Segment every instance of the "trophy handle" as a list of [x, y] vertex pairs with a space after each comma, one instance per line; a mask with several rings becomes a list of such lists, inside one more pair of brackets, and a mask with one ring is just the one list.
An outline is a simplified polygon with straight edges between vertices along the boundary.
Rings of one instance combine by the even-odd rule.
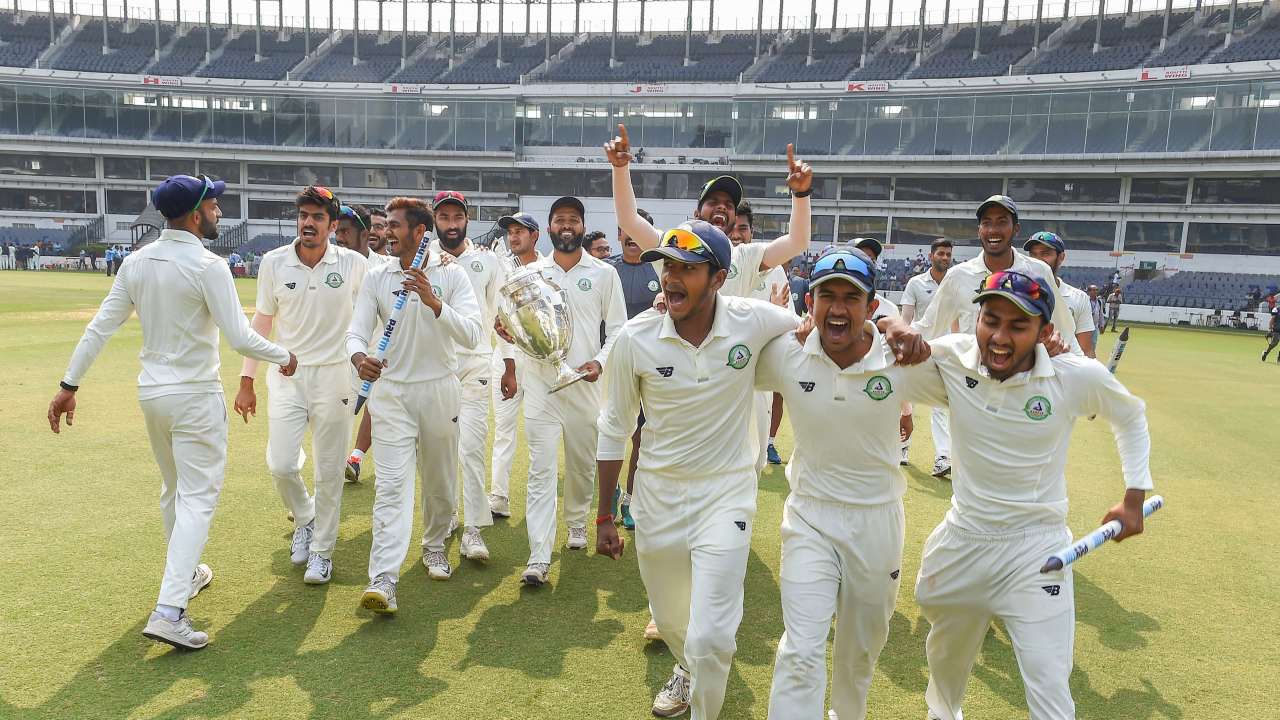
[[554, 385], [547, 394], [553, 394], [569, 386], [586, 377], [586, 372], [580, 372], [575, 370], [562, 360], [559, 364], [557, 377]]

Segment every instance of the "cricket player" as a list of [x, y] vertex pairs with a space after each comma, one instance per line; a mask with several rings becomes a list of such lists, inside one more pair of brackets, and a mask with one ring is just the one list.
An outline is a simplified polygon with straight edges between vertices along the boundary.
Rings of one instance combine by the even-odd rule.
[[[292, 564], [305, 566], [304, 583], [325, 584], [332, 578], [332, 554], [338, 533], [345, 464], [345, 449], [353, 423], [354, 377], [345, 353], [345, 337], [357, 295], [367, 273], [368, 261], [357, 251], [326, 241], [337, 225], [347, 224], [345, 239], [361, 247], [350, 221], [339, 222], [340, 204], [331, 190], [320, 186], [307, 186], [296, 197], [298, 235], [294, 242], [265, 253], [259, 270], [253, 329], [267, 338], [274, 327], [282, 344], [295, 348], [300, 360], [297, 372], [288, 378], [268, 373], [268, 414], [267, 467], [296, 527], [289, 546]], [[247, 422], [256, 411], [257, 399], [254, 385], [259, 362], [246, 356], [233, 409]], [[314, 493], [309, 494], [301, 475], [304, 434], [311, 429], [314, 464]]]
[[[611, 353], [607, 382], [609, 398], [600, 416], [599, 468], [601, 501], [597, 521], [597, 552], [618, 559], [623, 549], [607, 501], [616, 486], [627, 437], [633, 432], [639, 407], [645, 408], [644, 451], [640, 458], [632, 510], [636, 518], [636, 553], [657, 626], [678, 662], [670, 679], [654, 700], [653, 713], [661, 717], [675, 717], [691, 707], [694, 720], [719, 717], [742, 612], [743, 583], [756, 505], [757, 472], [752, 412], [755, 363], [767, 342], [796, 328], [799, 320], [789, 308], [720, 293], [732, 262], [731, 242], [720, 229], [697, 219], [666, 232], [658, 248], [644, 252], [644, 261], [663, 261], [661, 279], [668, 312], [646, 311], [625, 325]], [[897, 357], [918, 357], [917, 337], [908, 332], [889, 339]], [[897, 333], [906, 327], [897, 319], [881, 319]]]
[[[586, 548], [588, 535], [587, 526], [594, 488], [593, 461], [597, 437], [595, 420], [601, 407], [600, 375], [620, 327], [627, 321], [619, 274], [610, 266], [583, 251], [585, 208], [579, 199], [567, 196], [553, 201], [548, 218], [554, 253], [533, 266], [563, 290], [572, 320], [572, 338], [567, 362], [586, 377], [552, 394], [557, 372], [552, 365], [521, 357], [515, 362], [526, 364], [523, 378], [525, 385], [524, 409], [527, 440], [531, 454], [526, 503], [526, 522], [531, 554], [521, 582], [534, 587], [546, 584], [556, 532], [558, 450], [563, 442], [565, 459], [564, 518], [568, 531], [566, 546], [570, 550]], [[603, 321], [606, 335], [601, 343], [600, 328]]]
[[[480, 309], [465, 271], [453, 264], [443, 267], [435, 256], [421, 269], [411, 267], [415, 254], [432, 223], [431, 210], [423, 200], [397, 196], [387, 204], [388, 230], [399, 253], [399, 262], [375, 268], [364, 280], [347, 334], [346, 347], [361, 379], [375, 381], [368, 401], [372, 410], [376, 476], [369, 569], [370, 583], [362, 598], [362, 606], [380, 614], [397, 611], [396, 586], [411, 538], [414, 502], [415, 470], [422, 475], [424, 528], [423, 563], [432, 579], [447, 580], [453, 573], [444, 550], [456, 494], [460, 405], [459, 348], [473, 348], [481, 342]], [[367, 356], [374, 328], [384, 328], [399, 293], [409, 293], [383, 361]]]
[[[1043, 262], [1016, 251], [1012, 244], [1020, 229], [1017, 205], [1010, 197], [995, 194], [979, 205], [976, 213], [981, 253], [974, 258], [956, 265], [946, 273], [925, 312], [916, 316], [913, 324], [928, 340], [953, 332], [974, 333], [977, 314], [971, 301], [975, 288], [993, 272], [1010, 269], [1038, 277], [1051, 277], [1053, 272]], [[1072, 350], [1078, 352], [1073, 320], [1057, 285], [1050, 290], [1055, 296], [1053, 326]], [[932, 474], [940, 478], [948, 476], [952, 470], [950, 456], [937, 451]]]
[[1083, 354], [1089, 357], [1095, 357], [1094, 334], [1095, 329], [1089, 296], [1083, 291], [1061, 280], [1059, 272], [1066, 259], [1065, 241], [1055, 233], [1047, 231], [1040, 231], [1032, 235], [1023, 245], [1023, 250], [1032, 257], [1045, 263], [1050, 269], [1062, 295], [1066, 302], [1075, 325], [1075, 334], [1077, 342]]
[[[776, 448], [776, 436], [781, 424], [784, 408], [782, 397], [780, 393], [757, 393], [758, 428], [757, 433], [766, 449], [765, 460], [768, 464], [781, 464], [782, 460]], [[749, 298], [770, 302], [778, 286], [791, 288], [786, 272], [780, 264], [758, 274], [756, 285], [751, 290]], [[736, 218], [729, 236], [735, 247], [753, 241], [754, 229], [754, 213], [748, 201], [743, 201], [736, 207]]]
[[384, 207], [374, 206], [369, 209], [370, 216], [369, 223], [369, 245], [371, 252], [390, 257], [393, 256], [388, 247], [387, 226], [387, 215]]
[[[1268, 354], [1280, 343], [1280, 305], [1270, 308], [1270, 322], [1269, 331], [1266, 337], [1268, 344], [1261, 357], [1262, 362], [1266, 362]], [[1277, 355], [1277, 362], [1280, 363], [1280, 352]]]
[[815, 327], [801, 346], [790, 336], [777, 337], [762, 350], [756, 368], [756, 387], [781, 393], [790, 409], [797, 445], [786, 470], [791, 489], [786, 501], [782, 529], [781, 591], [785, 631], [778, 648], [768, 715], [774, 720], [821, 718], [826, 687], [826, 646], [833, 619], [837, 619], [833, 649], [831, 707], [841, 720], [863, 720], [875, 662], [885, 643], [898, 589], [904, 536], [903, 495], [907, 486], [898, 467], [898, 420], [902, 401], [929, 400], [945, 405], [937, 370], [899, 367], [885, 339], [870, 320], [876, 312], [875, 264], [859, 249], [832, 248], [815, 261], [807, 301]]
[[[901, 314], [905, 322], [910, 322], [925, 315], [936, 293], [952, 264], [954, 248], [952, 241], [945, 238], [938, 238], [931, 243], [928, 258], [929, 267], [926, 271], [914, 276], [907, 282], [901, 301]], [[930, 423], [935, 452], [935, 467], [939, 467], [940, 460], [950, 456], [949, 416], [945, 407], [934, 407], [931, 412]], [[908, 465], [911, 431], [904, 427], [905, 437], [901, 444], [900, 465]], [[902, 418], [902, 424], [913, 424], [912, 416], [908, 413]]]
[[[523, 407], [524, 393], [523, 371], [528, 362], [517, 364], [512, 353], [508, 352], [500, 339], [494, 353], [491, 388], [495, 428], [491, 460], [491, 488], [489, 498], [490, 512], [494, 517], [510, 518], [510, 475], [516, 447], [518, 420]], [[534, 264], [543, 258], [536, 250], [541, 225], [531, 214], [522, 212], [498, 219], [498, 224], [506, 233], [506, 242], [515, 262], [521, 266]]]
[[[459, 438], [458, 442], [465, 526], [460, 545], [461, 557], [477, 561], [488, 561], [489, 551], [481, 535], [481, 529], [493, 525], [493, 520], [488, 499], [486, 478], [488, 423], [490, 408], [490, 387], [494, 349], [492, 338], [500, 287], [505, 283], [505, 272], [499, 259], [494, 253], [479, 250], [468, 237], [468, 203], [463, 193], [445, 190], [436, 194], [432, 208], [436, 239], [432, 241], [432, 252], [437, 256], [448, 255], [467, 275], [480, 308], [481, 339], [475, 348], [459, 348], [461, 394], [461, 410], [458, 417]], [[508, 346], [505, 354], [514, 357]]]
[[[622, 285], [628, 320], [651, 308], [660, 288], [658, 276], [653, 264], [640, 261], [642, 251], [638, 244], [619, 227], [618, 234], [622, 252], [610, 258], [609, 262], [618, 273]], [[642, 410], [637, 416], [637, 428], [631, 439], [632, 451], [629, 457], [625, 491], [616, 491], [613, 506], [613, 513], [627, 530], [633, 530], [635, 526], [630, 510], [631, 495], [634, 490], [634, 476], [641, 448], [642, 440], [640, 431], [644, 424], [644, 418]], [[644, 209], [637, 209], [637, 214], [652, 224], [652, 217]]]
[[1142, 502], [1152, 486], [1149, 464], [1150, 441], [1143, 402], [1129, 393], [1099, 362], [1074, 352], [1050, 358], [1043, 344], [1051, 338], [1056, 299], [1048, 273], [1041, 278], [1003, 269], [985, 279], [972, 303], [977, 304], [976, 335], [957, 334], [931, 342], [933, 362], [945, 387], [953, 420], [954, 481], [951, 508], [926, 542], [915, 590], [917, 602], [931, 626], [925, 645], [930, 674], [926, 697], [930, 719], [959, 720], [966, 681], [992, 618], [1000, 618], [1013, 644], [1032, 720], [1075, 718], [1069, 682], [1072, 666], [1075, 614], [1071, 567], [1041, 575], [1043, 560], [1072, 540], [1066, 525], [1067, 503], [1065, 468], [1071, 431], [1077, 418], [1096, 414], [1109, 420], [1117, 443], [1126, 487], [1123, 500], [1108, 512], [1103, 522], [1119, 517], [1124, 527], [1117, 540], [1143, 532]]
[[168, 221], [157, 239], [133, 254], [121, 267], [108, 294], [77, 345], [61, 384], [48, 409], [48, 421], [53, 432], [60, 433], [62, 416], [71, 427], [76, 409], [76, 394], [84, 376], [109, 339], [136, 309], [143, 329], [142, 370], [138, 378], [138, 396], [162, 481], [160, 504], [168, 551], [157, 604], [142, 633], [147, 637], [183, 649], [201, 649], [210, 641], [206, 632], [195, 630], [186, 611], [189, 601], [213, 580], [212, 570], [200, 561], [223, 480], [227, 448], [228, 419], [219, 372], [219, 328], [235, 351], [280, 365], [281, 375], [292, 376], [297, 366], [296, 356], [253, 331], [245, 318], [226, 261], [204, 248], [204, 242], [218, 237], [219, 198], [225, 190], [225, 183], [202, 176], [173, 175], [152, 191], [152, 204]]

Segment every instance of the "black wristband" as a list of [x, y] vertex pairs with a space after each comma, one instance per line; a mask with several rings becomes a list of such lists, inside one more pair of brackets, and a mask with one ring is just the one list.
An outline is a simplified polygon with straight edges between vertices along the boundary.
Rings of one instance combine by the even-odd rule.
[[809, 189], [804, 191], [796, 192], [793, 191], [791, 194], [793, 198], [800, 198], [809, 197], [813, 191], [812, 187]]
[[74, 392], [78, 391], [79, 386], [70, 385], [64, 381], [60, 381], [59, 386], [64, 390], [75, 393]]

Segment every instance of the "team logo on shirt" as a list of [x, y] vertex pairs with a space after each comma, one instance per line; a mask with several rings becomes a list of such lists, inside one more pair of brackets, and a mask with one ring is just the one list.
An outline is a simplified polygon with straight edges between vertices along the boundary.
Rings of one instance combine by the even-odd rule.
[[647, 285], [648, 290], [652, 292], [657, 292], [659, 289], [659, 284], [657, 280], [650, 280]]
[[1048, 418], [1052, 413], [1052, 409], [1050, 401], [1043, 396], [1034, 396], [1027, 401], [1024, 407], [1024, 411], [1027, 417], [1035, 421], [1042, 421]]
[[657, 367], [656, 370], [662, 377], [667, 378], [672, 377], [673, 373], [673, 366], [664, 366], [660, 367]]
[[978, 380], [968, 376], [965, 376], [965, 382], [966, 386], [970, 389], [974, 389], [978, 384]]
[[324, 282], [330, 287], [335, 289], [341, 287], [343, 283], [343, 278], [338, 272], [330, 272], [327, 276]]
[[478, 260], [473, 260], [470, 265], [471, 269], [475, 272], [483, 272], [483, 264]]
[[349, 403], [349, 398], [342, 398], [341, 401], [343, 405], [348, 405]]
[[738, 370], [745, 368], [750, 361], [752, 354], [749, 348], [742, 344], [737, 344], [729, 350], [727, 365]]
[[900, 569], [896, 569], [890, 573], [891, 579], [896, 580], [900, 577]]
[[1060, 593], [1060, 585], [1050, 585], [1042, 586], [1041, 590], [1043, 590], [1050, 596], [1058, 596]]
[[869, 379], [863, 391], [872, 399], [878, 401], [882, 401], [890, 396], [893, 392], [892, 384], [888, 378], [882, 375], [876, 375]]
[[291, 290], [296, 288], [296, 282], [288, 282], [290, 283], [285, 283], [285, 287]]
[[799, 385], [805, 393], [812, 392], [815, 386], [815, 383], [811, 381], [799, 381]]
[[432, 284], [431, 286], [433, 294], [438, 298], [441, 298], [443, 294], [442, 289], [439, 285]]
[[577, 285], [579, 289], [585, 292], [591, 290], [592, 286], [591, 280], [587, 278], [583, 278], [578, 281]]
[[727, 279], [733, 279], [737, 277], [739, 273], [736, 263], [731, 263], [731, 266], [729, 270], [727, 275]]

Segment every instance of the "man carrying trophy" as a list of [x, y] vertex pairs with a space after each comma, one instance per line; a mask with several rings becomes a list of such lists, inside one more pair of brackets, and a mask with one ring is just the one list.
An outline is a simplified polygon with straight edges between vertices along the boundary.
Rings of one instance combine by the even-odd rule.
[[[536, 587], [547, 581], [556, 529], [558, 447], [563, 440], [565, 458], [564, 517], [568, 530], [567, 549], [585, 549], [588, 536], [586, 524], [591, 508], [595, 479], [596, 421], [601, 405], [601, 391], [596, 384], [614, 339], [627, 318], [620, 279], [612, 266], [583, 252], [585, 209], [580, 199], [562, 196], [552, 204], [548, 219], [554, 253], [529, 267], [543, 277], [516, 272], [503, 288], [503, 308], [499, 313], [504, 336], [530, 356], [551, 361], [529, 363], [524, 372], [526, 437], [531, 453], [525, 514], [531, 553], [521, 582]], [[562, 300], [545, 303], [523, 303], [524, 313], [519, 312], [525, 293], [546, 298], [546, 290], [529, 284], [549, 282]], [[606, 333], [602, 343], [599, 330], [603, 320]]]

